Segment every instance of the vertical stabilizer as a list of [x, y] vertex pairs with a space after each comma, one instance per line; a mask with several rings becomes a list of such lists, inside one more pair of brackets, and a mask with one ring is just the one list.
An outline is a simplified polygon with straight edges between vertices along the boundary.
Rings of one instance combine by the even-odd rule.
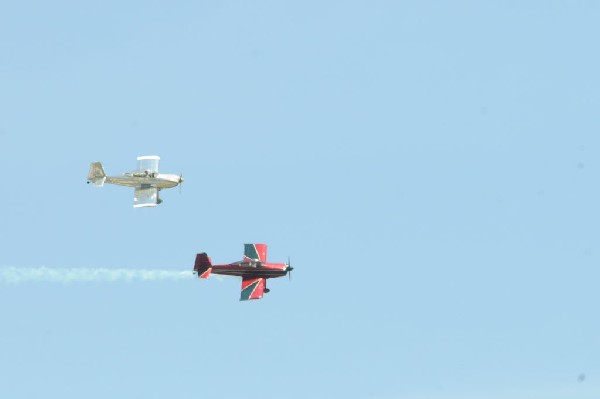
[[99, 162], [91, 162], [87, 180], [88, 184], [91, 182], [97, 187], [102, 187], [106, 179], [106, 175], [103, 168], [102, 164]]
[[197, 274], [199, 278], [207, 278], [210, 276], [212, 269], [211, 259], [207, 255], [206, 253], [199, 253], [196, 257], [194, 268], [194, 270]]

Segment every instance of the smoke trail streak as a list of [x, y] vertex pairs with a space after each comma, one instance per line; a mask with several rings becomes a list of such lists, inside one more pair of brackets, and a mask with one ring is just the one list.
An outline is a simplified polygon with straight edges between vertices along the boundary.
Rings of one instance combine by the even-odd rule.
[[129, 281], [147, 281], [170, 280], [187, 280], [195, 277], [194, 273], [190, 271], [181, 271], [150, 269], [128, 269], [118, 268], [114, 269], [104, 268], [50, 268], [42, 266], [43, 267], [0, 267], [0, 282], [15, 284], [33, 282], [69, 283], [80, 282], [106, 282]]

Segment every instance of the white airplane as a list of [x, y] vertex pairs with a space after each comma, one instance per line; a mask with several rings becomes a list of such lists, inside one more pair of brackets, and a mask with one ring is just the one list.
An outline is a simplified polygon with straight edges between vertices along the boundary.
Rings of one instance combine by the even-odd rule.
[[159, 197], [159, 191], [164, 188], [170, 188], [175, 187], [184, 181], [181, 175], [167, 174], [160, 174], [158, 171], [160, 156], [141, 156], [137, 158], [138, 166], [136, 171], [124, 173], [122, 176], [106, 176], [101, 162], [91, 162], [87, 182], [92, 183], [97, 187], [101, 187], [106, 183], [114, 184], [123, 186], [134, 187], [134, 207], [153, 207], [163, 202]]

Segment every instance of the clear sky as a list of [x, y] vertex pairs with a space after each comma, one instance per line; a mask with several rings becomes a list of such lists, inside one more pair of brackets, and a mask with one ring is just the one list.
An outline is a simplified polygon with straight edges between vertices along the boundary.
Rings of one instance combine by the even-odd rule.
[[[599, 249], [600, 61], [598, 50], [600, 4], [593, 1], [332, 1], [272, 2], [58, 1], [3, 2], [0, 6], [0, 267], [165, 269], [191, 272], [195, 253], [205, 251], [217, 262], [240, 261], [244, 243], [268, 243], [270, 261], [293, 260], [294, 277], [269, 280], [270, 292], [260, 301], [239, 302], [240, 282], [235, 279], [163, 281], [0, 284], [0, 398], [370, 398], [374, 399], [597, 398], [600, 391]], [[137, 155], [161, 155], [161, 172], [184, 174], [184, 188], [162, 191], [163, 204], [153, 209], [133, 209], [133, 190], [109, 185], [99, 189], [85, 184], [90, 161], [102, 161], [109, 175], [133, 170]]]

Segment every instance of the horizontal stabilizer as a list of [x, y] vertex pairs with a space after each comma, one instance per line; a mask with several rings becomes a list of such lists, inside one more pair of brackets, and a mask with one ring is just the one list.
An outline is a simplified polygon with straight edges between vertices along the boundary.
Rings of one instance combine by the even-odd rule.
[[210, 267], [204, 272], [200, 275], [199, 274], [199, 278], [203, 278], [205, 279], [209, 278], [210, 275], [212, 271], [212, 267]]

